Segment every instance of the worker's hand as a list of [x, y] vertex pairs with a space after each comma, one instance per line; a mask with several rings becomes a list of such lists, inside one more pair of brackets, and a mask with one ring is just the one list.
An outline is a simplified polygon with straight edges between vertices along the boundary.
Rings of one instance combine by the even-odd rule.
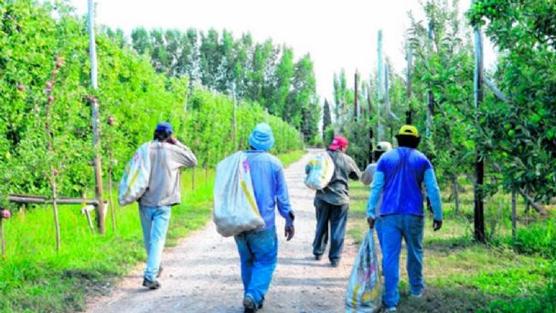
[[369, 217], [367, 218], [367, 222], [368, 224], [370, 229], [373, 229], [375, 224], [375, 219], [371, 217]]
[[295, 229], [293, 225], [289, 226], [286, 226], [285, 229], [285, 236], [287, 241], [289, 241], [294, 237], [295, 233]]
[[169, 143], [174, 145], [179, 141], [175, 138], [177, 137], [172, 136], [168, 138], [167, 141]]
[[433, 230], [436, 231], [440, 230], [442, 228], [442, 224], [443, 224], [442, 220], [434, 220], [433, 223]]

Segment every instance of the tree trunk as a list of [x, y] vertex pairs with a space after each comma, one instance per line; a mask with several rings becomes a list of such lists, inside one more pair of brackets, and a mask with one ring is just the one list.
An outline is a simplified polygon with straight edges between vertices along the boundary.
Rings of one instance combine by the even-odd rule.
[[526, 202], [532, 206], [541, 216], [545, 217], [547, 216], [547, 212], [545, 208], [541, 205], [535, 202], [535, 200], [522, 189], [520, 189], [520, 192], [524, 198], [528, 201]]
[[[486, 242], [486, 238], [484, 228], [484, 202], [482, 189], [484, 178], [484, 160], [479, 150], [477, 148], [475, 162], [475, 170], [476, 182], [474, 191], [474, 215], [475, 239], [482, 243]], [[474, 28], [475, 61], [474, 80], [474, 101], [476, 121], [478, 123], [479, 108], [483, 100], [483, 50], [482, 35], [479, 27]]]
[[111, 148], [109, 151], [109, 167], [108, 178], [109, 200], [109, 208], [111, 217], [112, 225], [112, 229], [115, 234], [117, 226], [116, 219], [116, 208], [114, 204], [113, 197], [113, 183], [112, 179], [113, 175], [113, 156]]
[[458, 215], [459, 213], [460, 207], [459, 190], [459, 186], [457, 180], [457, 176], [456, 176], [452, 178], [452, 193], [454, 197], [455, 210], [455, 214]]
[[512, 224], [512, 237], [515, 241], [516, 238], [517, 230], [517, 221], [516, 202], [516, 195], [517, 197], [515, 190], [512, 190], [511, 197], [511, 204]]

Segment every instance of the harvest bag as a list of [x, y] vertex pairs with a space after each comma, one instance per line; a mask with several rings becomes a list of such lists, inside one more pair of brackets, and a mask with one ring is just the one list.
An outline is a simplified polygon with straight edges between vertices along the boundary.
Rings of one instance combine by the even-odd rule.
[[312, 159], [308, 162], [309, 170], [305, 178], [305, 185], [309, 188], [315, 190], [320, 190], [328, 185], [333, 175], [335, 168], [334, 163], [332, 159], [329, 154], [325, 152], [317, 155]]
[[378, 312], [381, 306], [382, 287], [380, 279], [380, 274], [377, 259], [373, 234], [371, 229], [366, 235], [362, 243], [358, 254], [355, 260], [349, 280], [346, 296], [346, 313], [371, 313]]
[[148, 187], [149, 183], [151, 169], [150, 148], [151, 143], [145, 143], [137, 150], [132, 159], [128, 162], [119, 186], [118, 202], [122, 206], [130, 204], [140, 199]]
[[214, 199], [213, 220], [216, 225], [218, 233], [225, 237], [236, 235], [242, 232], [264, 227], [265, 223], [261, 216], [255, 199], [247, 156], [244, 152], [237, 152], [218, 163], [217, 167], [214, 191]]

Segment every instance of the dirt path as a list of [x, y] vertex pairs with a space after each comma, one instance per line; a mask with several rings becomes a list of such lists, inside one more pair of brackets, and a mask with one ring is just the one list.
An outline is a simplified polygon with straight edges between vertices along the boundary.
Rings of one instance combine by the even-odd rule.
[[[88, 307], [88, 312], [110, 313], [136, 312], [239, 313], [243, 312], [242, 301], [242, 286], [239, 269], [239, 259], [233, 238], [224, 238], [217, 234], [212, 221], [202, 230], [191, 235], [174, 248], [165, 250], [163, 257], [164, 271], [160, 280], [162, 288], [151, 292], [141, 287], [143, 263], [120, 282], [111, 296], [94, 300]], [[344, 295], [356, 248], [347, 237], [342, 262], [338, 268], [331, 268], [325, 257], [320, 261], [313, 260], [311, 244], [315, 227], [313, 200], [314, 193], [303, 185], [304, 167], [310, 154], [306, 154], [303, 159], [286, 168], [286, 177], [293, 206], [297, 214], [295, 239], [287, 243], [283, 237], [283, 219], [277, 215], [279, 240], [279, 259], [270, 290], [266, 297], [265, 306], [260, 313], [330, 313], [343, 312]]]

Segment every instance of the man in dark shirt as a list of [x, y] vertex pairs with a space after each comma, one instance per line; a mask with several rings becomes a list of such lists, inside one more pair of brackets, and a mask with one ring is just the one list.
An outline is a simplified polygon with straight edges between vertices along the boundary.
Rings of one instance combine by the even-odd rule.
[[345, 137], [337, 135], [334, 138], [327, 151], [334, 163], [335, 167], [334, 173], [328, 185], [324, 188], [316, 192], [314, 203], [316, 210], [316, 217], [317, 221], [316, 232], [313, 244], [313, 253], [316, 260], [320, 260], [327, 244], [330, 223], [330, 244], [329, 259], [333, 267], [338, 267], [343, 248], [347, 218], [347, 213], [349, 206], [349, 190], [348, 179], [358, 180], [361, 175], [360, 170], [352, 158], [345, 153], [348, 147], [349, 143]]

